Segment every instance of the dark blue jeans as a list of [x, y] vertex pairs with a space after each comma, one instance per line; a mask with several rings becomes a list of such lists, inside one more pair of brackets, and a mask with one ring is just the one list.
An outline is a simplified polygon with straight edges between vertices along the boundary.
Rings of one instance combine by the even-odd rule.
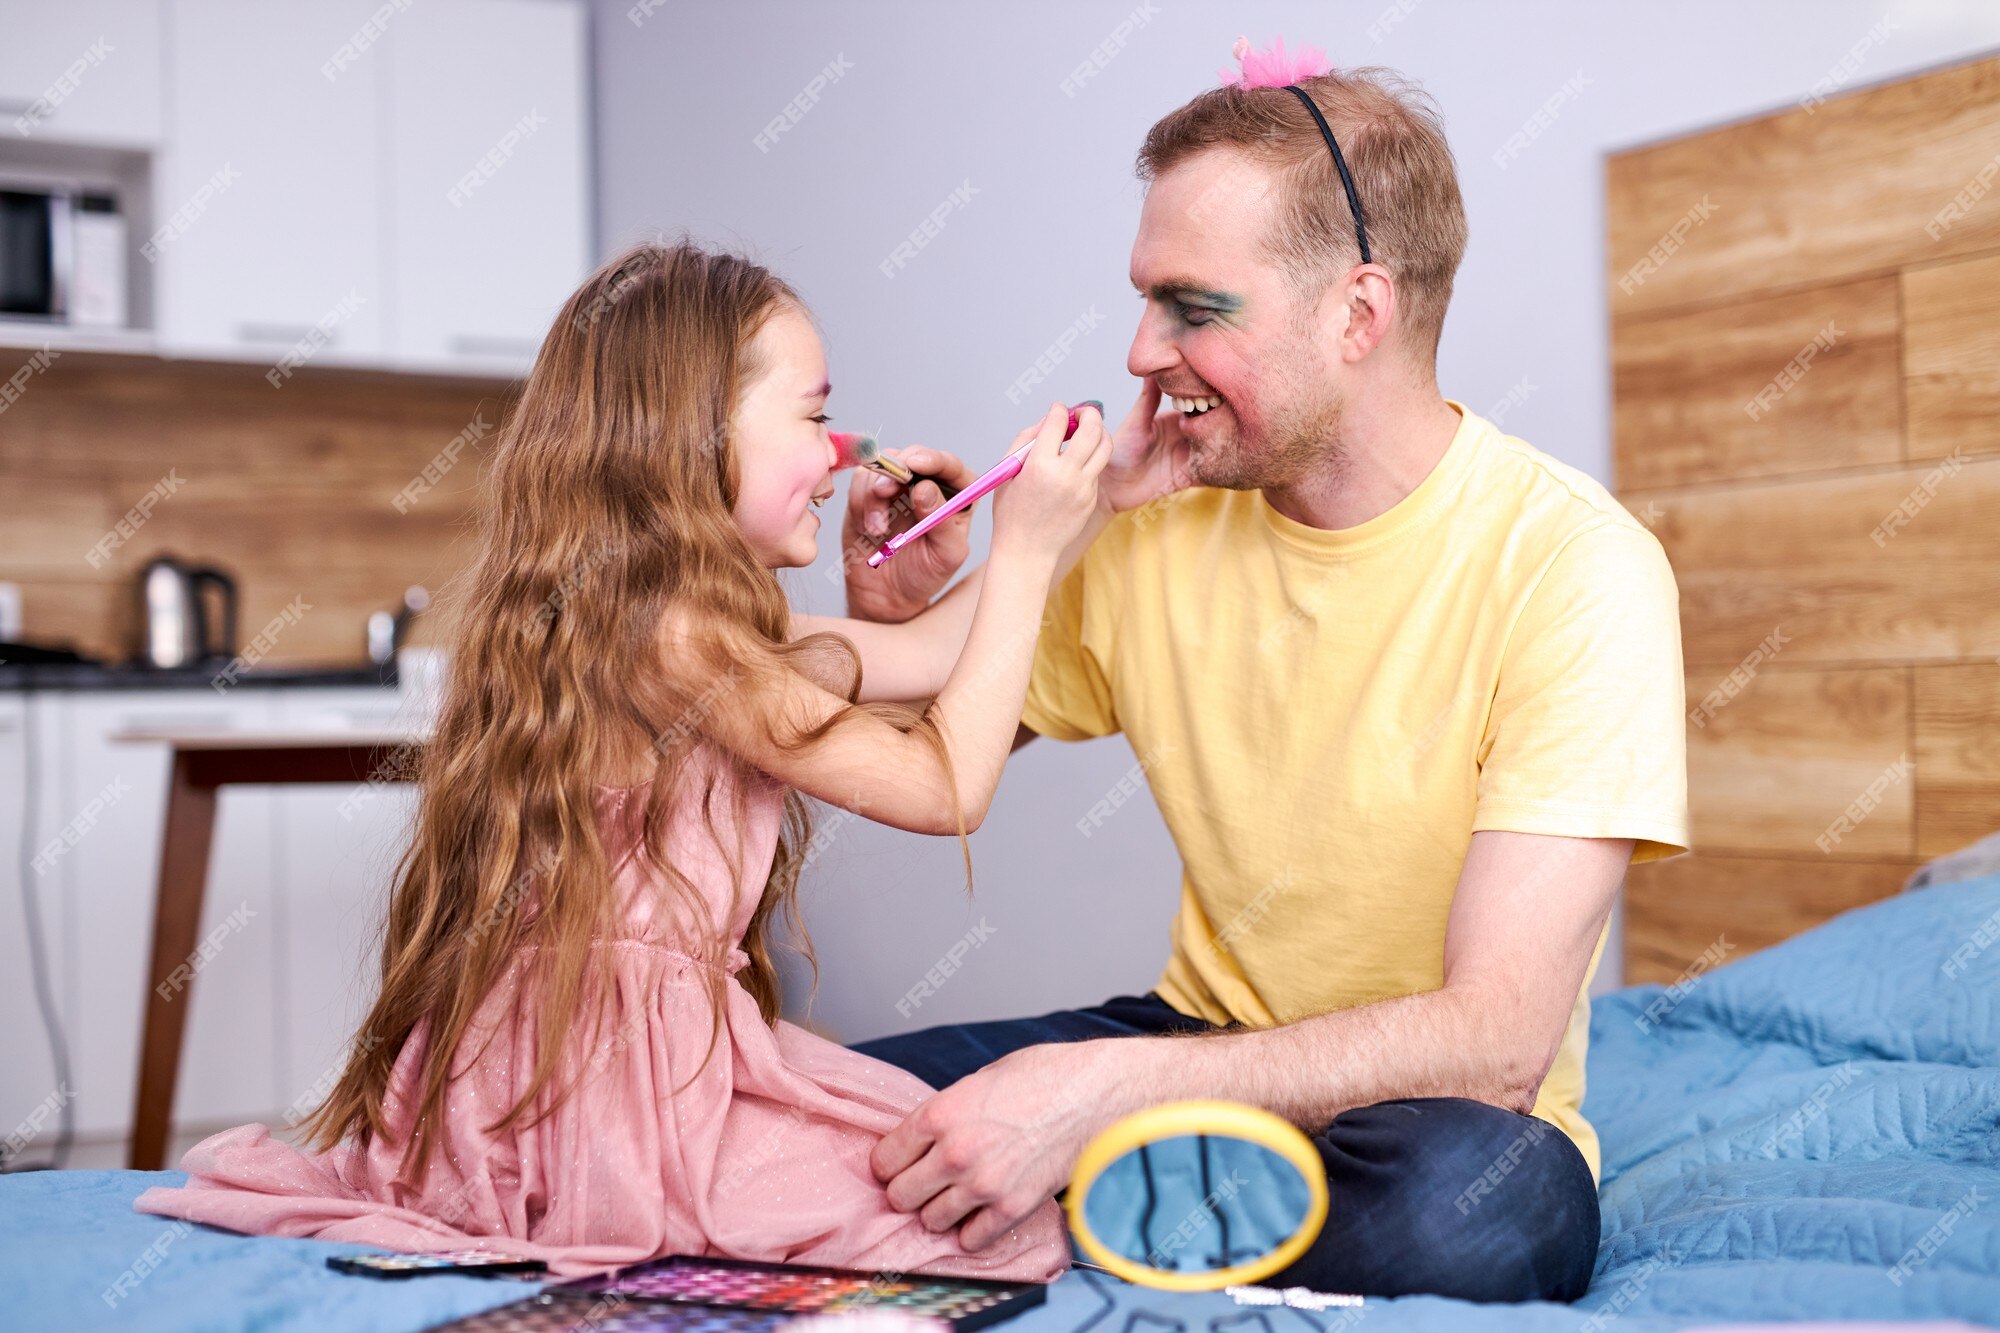
[[[1331, 1204], [1324, 1230], [1303, 1257], [1266, 1284], [1380, 1296], [1431, 1294], [1478, 1301], [1574, 1300], [1586, 1291], [1594, 1266], [1601, 1222], [1596, 1187], [1584, 1157], [1565, 1135], [1544, 1122], [1466, 1098], [1410, 1098], [1345, 1111], [1313, 1139], [1325, 1165]], [[1021, 1047], [1040, 1043], [1215, 1029], [1149, 995], [1117, 997], [1093, 1008], [1055, 1012], [1035, 1018], [943, 1026], [858, 1044], [854, 1049], [904, 1068], [939, 1089]]]

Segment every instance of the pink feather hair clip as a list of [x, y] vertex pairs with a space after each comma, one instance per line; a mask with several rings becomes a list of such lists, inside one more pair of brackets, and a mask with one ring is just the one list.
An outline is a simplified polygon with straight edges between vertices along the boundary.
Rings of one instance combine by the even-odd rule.
[[1276, 38], [1269, 50], [1252, 49], [1247, 36], [1240, 36], [1231, 48], [1239, 66], [1239, 71], [1222, 70], [1217, 72], [1224, 85], [1247, 89], [1284, 86], [1329, 73], [1332, 67], [1323, 51], [1313, 46], [1304, 46], [1294, 53], [1286, 52], [1283, 37]]

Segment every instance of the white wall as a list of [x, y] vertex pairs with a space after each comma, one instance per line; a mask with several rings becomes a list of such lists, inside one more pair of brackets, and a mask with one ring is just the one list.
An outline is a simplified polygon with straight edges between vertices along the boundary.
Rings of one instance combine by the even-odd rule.
[[[1830, 76], [1853, 88], [2000, 47], [2000, 7], [1983, 0], [1689, 0], [1671, 5], [1573, 0], [1364, 0], [1360, 3], [1049, 0], [978, 6], [929, 0], [826, 0], [708, 5], [600, 0], [596, 11], [599, 237], [604, 253], [667, 229], [740, 246], [773, 266], [803, 292], [826, 329], [840, 425], [878, 430], [886, 444], [931, 443], [985, 460], [1050, 400], [1100, 396], [1117, 409], [1133, 395], [1123, 362], [1137, 311], [1125, 270], [1140, 198], [1131, 157], [1151, 121], [1215, 80], [1237, 34], [1319, 44], [1339, 66], [1388, 64], [1421, 81], [1442, 105], [1459, 162], [1472, 236], [1440, 352], [1443, 390], [1483, 412], [1516, 394], [1505, 427], [1554, 455], [1608, 479], [1610, 430], [1601, 179], [1604, 152], [1792, 105]], [[1014, 759], [993, 816], [974, 842], [978, 900], [964, 901], [957, 848], [846, 821], [807, 884], [808, 919], [825, 971], [813, 1019], [846, 1041], [938, 1022], [1028, 1014], [1147, 988], [1157, 976], [1178, 891], [1178, 858], [1150, 802], [1133, 802], [1087, 839], [1075, 824], [1133, 765], [1129, 747], [1114, 738], [1075, 747], [1040, 741]], [[1015, 405], [1006, 391], [1044, 349], [1091, 311], [1101, 320], [1047, 381]], [[938, 994], [905, 1013], [897, 1002], [982, 917], [992, 929]], [[970, 186], [937, 235], [891, 278], [879, 267], [940, 203]], [[816, 611], [838, 607], [832, 539], [819, 567], [796, 576], [799, 602]], [[1546, 130], [1503, 164], [1494, 155], [1569, 84]], [[757, 139], [829, 65], [839, 70], [793, 124]], [[1119, 49], [1079, 83], [1063, 84], [1110, 41]]]

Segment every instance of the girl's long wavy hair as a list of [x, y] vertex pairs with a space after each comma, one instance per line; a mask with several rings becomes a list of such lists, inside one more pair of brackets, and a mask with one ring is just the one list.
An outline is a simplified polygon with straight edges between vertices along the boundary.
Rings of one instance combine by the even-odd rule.
[[[928, 707], [857, 703], [861, 664], [849, 640], [833, 634], [789, 641], [790, 608], [773, 571], [759, 563], [731, 517], [740, 482], [731, 421], [757, 374], [752, 342], [770, 317], [804, 305], [783, 281], [754, 262], [685, 244], [638, 246], [603, 266], [568, 301], [547, 337], [494, 453], [480, 512], [481, 550], [451, 598], [457, 627], [441, 715], [419, 762], [420, 803], [413, 841], [400, 862], [383, 932], [381, 986], [331, 1094], [306, 1123], [317, 1144], [384, 1139], [415, 1109], [401, 1170], [421, 1183], [439, 1137], [447, 1088], [499, 1030], [475, 1031], [474, 1016], [510, 967], [517, 967], [541, 1042], [524, 1094], [490, 1130], [537, 1124], [590, 1072], [576, 1054], [598, 1042], [607, 995], [591, 965], [593, 943], [622, 933], [611, 864], [599, 832], [600, 795], [609, 772], [647, 773], [638, 847], [662, 885], [662, 914], [697, 934], [714, 1015], [710, 1055], [722, 1022], [728, 940], [669, 851], [674, 812], [698, 809], [741, 885], [739, 828], [746, 802], [741, 761], [689, 762], [724, 695], [801, 671], [849, 701], [818, 727], [773, 715], [769, 731], [785, 747], [805, 750], [863, 712], [924, 736], [946, 760], [944, 733]], [[807, 803], [787, 792], [777, 855], [741, 944], [751, 960], [738, 975], [770, 1024], [781, 1004], [769, 935], [782, 915], [817, 977], [817, 963], [799, 920], [795, 893], [812, 837]], [[407, 1040], [426, 1036], [417, 1083], [394, 1094], [417, 1103], [390, 1117], [391, 1074]], [[681, 651], [664, 650], [663, 620], [672, 607], [676, 624], [706, 627]], [[723, 788], [735, 790], [733, 820], [717, 818]]]

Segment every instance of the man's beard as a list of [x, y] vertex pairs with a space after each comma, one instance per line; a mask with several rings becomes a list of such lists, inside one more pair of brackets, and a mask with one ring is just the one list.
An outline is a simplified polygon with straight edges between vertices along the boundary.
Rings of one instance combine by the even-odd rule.
[[1270, 386], [1281, 399], [1264, 417], [1261, 439], [1249, 443], [1243, 438], [1244, 418], [1231, 404], [1229, 431], [1217, 431], [1190, 451], [1189, 470], [1195, 482], [1202, 486], [1239, 490], [1285, 488], [1317, 472], [1330, 476], [1339, 470], [1343, 452], [1340, 434], [1346, 406], [1338, 392], [1307, 373], [1308, 362], [1302, 356]]

